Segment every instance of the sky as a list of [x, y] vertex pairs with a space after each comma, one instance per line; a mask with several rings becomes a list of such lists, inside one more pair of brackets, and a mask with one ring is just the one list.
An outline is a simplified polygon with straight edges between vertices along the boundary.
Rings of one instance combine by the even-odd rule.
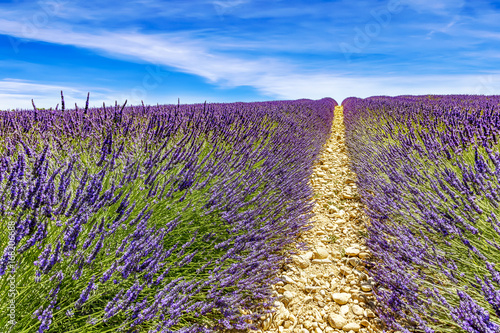
[[464, 94], [500, 94], [500, 1], [466, 0], [350, 0], [328, 1], [302, 0], [184, 0], [162, 1], [156, 0], [108, 1], [80, 0], [0, 1], [0, 109], [32, 108], [32, 98], [38, 108], [55, 107], [60, 101], [60, 90], [64, 92], [66, 106], [83, 105], [89, 92], [91, 106], [119, 103], [138, 104], [170, 104], [183, 103], [254, 101], [333, 98], [340, 104], [347, 96], [366, 97], [379, 95]]

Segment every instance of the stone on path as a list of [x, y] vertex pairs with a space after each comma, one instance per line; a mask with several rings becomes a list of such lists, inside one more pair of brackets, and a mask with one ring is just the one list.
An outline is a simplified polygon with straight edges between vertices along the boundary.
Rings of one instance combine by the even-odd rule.
[[368, 292], [372, 290], [372, 286], [369, 284], [361, 284], [361, 287], [362, 291]]
[[357, 248], [353, 247], [349, 247], [345, 249], [345, 252], [347, 256], [357, 256], [360, 252], [361, 251]]
[[340, 314], [345, 317], [350, 310], [350, 308], [348, 304], [347, 304], [340, 306]]
[[302, 257], [304, 256], [298, 255], [293, 255], [292, 258], [293, 262], [299, 267], [303, 269], [308, 267], [310, 264], [310, 263], [309, 259]]
[[351, 309], [354, 314], [360, 316], [358, 315], [363, 315], [364, 311], [363, 310], [359, 305], [355, 304], [356, 305], [353, 305]]
[[331, 327], [332, 326], [334, 328], [341, 329], [347, 324], [347, 320], [343, 317], [341, 315], [335, 314], [330, 314], [328, 317], [328, 321]]
[[342, 327], [343, 330], [347, 332], [353, 330], [351, 331], [358, 332], [360, 329], [360, 325], [357, 323], [348, 323]]
[[283, 294], [283, 298], [282, 298], [284, 303], [289, 303], [295, 296], [295, 294], [293, 292], [289, 291], [285, 291]]
[[324, 259], [328, 258], [329, 254], [328, 250], [324, 247], [320, 246], [320, 247], [315, 248], [314, 254], [314, 258], [317, 259]]
[[351, 297], [351, 294], [349, 293], [334, 293], [331, 295], [333, 300], [337, 303], [341, 305], [343, 305], [347, 303]]

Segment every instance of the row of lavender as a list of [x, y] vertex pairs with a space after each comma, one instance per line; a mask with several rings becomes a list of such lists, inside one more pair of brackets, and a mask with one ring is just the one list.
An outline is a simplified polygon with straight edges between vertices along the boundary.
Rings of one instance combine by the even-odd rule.
[[381, 305], [380, 314], [389, 327], [405, 332], [415, 331], [436, 332], [498, 332], [500, 325], [500, 148], [498, 140], [500, 133], [500, 96], [477, 96], [456, 95], [452, 96], [424, 96], [374, 97], [364, 99], [350, 98], [343, 102], [345, 115], [347, 142], [354, 170], [358, 175], [360, 193], [366, 205], [370, 221], [367, 242], [375, 257], [370, 270], [379, 286], [376, 290], [376, 296]]
[[307, 228], [312, 195], [308, 182], [314, 160], [328, 136], [336, 102], [330, 98], [317, 101], [305, 100], [250, 103], [140, 106], [120, 106], [96, 108], [64, 109], [46, 110], [35, 109], [0, 113], [0, 325], [15, 332], [172, 332], [210, 332], [225, 328], [245, 329], [272, 304], [271, 281], [284, 258], [283, 251], [301, 231]]

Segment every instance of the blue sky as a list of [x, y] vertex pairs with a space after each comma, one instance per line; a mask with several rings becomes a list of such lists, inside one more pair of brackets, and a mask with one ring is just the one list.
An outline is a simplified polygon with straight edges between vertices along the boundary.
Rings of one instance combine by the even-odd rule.
[[60, 100], [60, 90], [64, 90], [66, 105], [84, 104], [87, 92], [91, 94], [90, 105], [119, 102], [161, 104], [183, 103], [249, 101], [331, 97], [340, 102], [350, 96], [366, 97], [376, 95], [471, 93], [476, 94], [500, 94], [500, 1], [426, 0], [342, 1], [287, 0], [192, 0], [169, 1], [137, 0], [132, 1], [56, 0], [26, 1], [0, 1], [0, 109], [31, 108], [32, 97], [38, 107], [54, 107]]

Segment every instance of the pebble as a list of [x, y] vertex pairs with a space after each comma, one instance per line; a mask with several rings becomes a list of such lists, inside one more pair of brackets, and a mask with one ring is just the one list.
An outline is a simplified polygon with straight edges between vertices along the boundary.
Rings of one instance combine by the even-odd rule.
[[261, 326], [261, 327], [263, 330], [267, 330], [271, 325], [271, 323], [272, 321], [270, 316], [268, 316], [262, 321]]
[[372, 290], [372, 286], [369, 284], [361, 284], [361, 290], [367, 292]]
[[349, 247], [345, 249], [345, 252], [347, 256], [357, 256], [360, 252], [361, 251], [357, 248], [353, 247]]
[[288, 319], [289, 315], [290, 315], [289, 310], [288, 310], [284, 307], [280, 309], [274, 317], [273, 323], [278, 326], [282, 325], [283, 322]]
[[352, 273], [352, 270], [346, 266], [343, 266], [340, 268], [340, 272], [345, 275], [348, 275]]
[[361, 252], [357, 255], [360, 257], [358, 258], [365, 259], [369, 257], [369, 253], [363, 252]]
[[331, 264], [332, 262], [331, 260], [327, 259], [313, 259], [311, 262], [314, 264]]
[[328, 250], [324, 247], [320, 246], [315, 249], [314, 256], [315, 259], [324, 259], [328, 258], [329, 254]]
[[340, 307], [340, 314], [345, 317], [350, 310], [350, 309], [349, 305], [345, 304]]
[[341, 305], [343, 305], [347, 303], [351, 297], [351, 294], [347, 293], [335, 293], [331, 294], [332, 299], [337, 303]]
[[283, 294], [283, 298], [282, 298], [285, 303], [287, 303], [291, 301], [295, 296], [295, 294], [293, 292], [289, 291], [285, 291]]
[[309, 296], [307, 296], [303, 299], [303, 303], [306, 304], [313, 301], [313, 297]]
[[342, 257], [342, 255], [340, 251], [335, 250], [331, 252], [333, 258], [334, 257], [336, 259], [341, 259]]
[[364, 311], [360, 306], [355, 304], [355, 305], [352, 306], [352, 309], [351, 309], [354, 314], [359, 316], [362, 315], [363, 315]]
[[309, 260], [311, 260], [314, 255], [313, 252], [309, 251], [302, 255], [303, 257]]
[[313, 293], [318, 291], [322, 288], [318, 286], [314, 286], [306, 285], [304, 288], [305, 291], [307, 292], [311, 292]]
[[353, 257], [351, 258], [349, 258], [348, 262], [351, 266], [355, 267], [358, 266], [359, 262], [359, 260], [357, 258]]
[[351, 331], [358, 332], [360, 329], [360, 325], [357, 323], [348, 323], [342, 327], [343, 330], [347, 332], [353, 330]]
[[310, 263], [309, 259], [302, 257], [304, 256], [297, 255], [299, 256], [296, 255], [292, 256], [292, 258], [293, 262], [299, 267], [303, 269], [309, 267]]
[[354, 197], [354, 195], [352, 193], [348, 192], [343, 192], [342, 195], [343, 198], [346, 199], [353, 199]]
[[328, 321], [331, 327], [332, 326], [334, 328], [341, 329], [347, 324], [347, 320], [343, 317], [340, 315], [331, 313], [328, 317]]

